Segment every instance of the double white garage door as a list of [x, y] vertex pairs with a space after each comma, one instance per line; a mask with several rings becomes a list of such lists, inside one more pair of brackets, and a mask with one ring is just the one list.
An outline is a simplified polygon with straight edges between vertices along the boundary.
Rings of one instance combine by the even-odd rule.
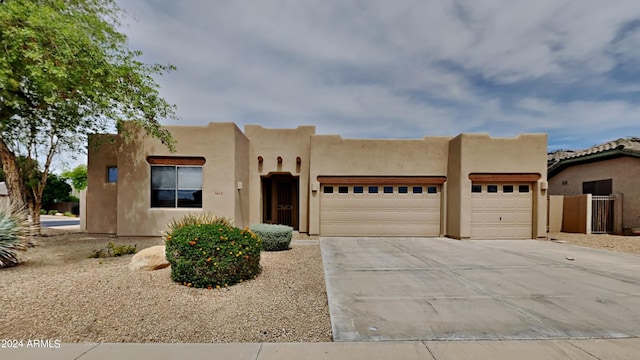
[[[399, 184], [361, 185], [324, 183], [321, 188], [320, 235], [325, 236], [413, 236], [436, 237], [442, 234], [441, 228], [442, 188], [441, 184], [419, 185]], [[533, 203], [530, 183], [473, 183], [471, 190], [471, 239], [530, 239], [532, 235], [532, 215]]]
[[441, 192], [440, 185], [343, 185], [323, 184], [321, 190], [320, 234], [324, 236], [440, 236]]

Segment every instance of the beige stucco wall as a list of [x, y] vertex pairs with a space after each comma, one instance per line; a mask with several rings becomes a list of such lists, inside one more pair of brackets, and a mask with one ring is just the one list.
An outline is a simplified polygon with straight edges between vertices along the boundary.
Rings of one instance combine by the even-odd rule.
[[[623, 157], [619, 158], [611, 159], [585, 164], [576, 165], [565, 169], [549, 180], [549, 194], [554, 195], [577, 195], [582, 194], [582, 182], [612, 179], [612, 190], [614, 194], [623, 194], [622, 201], [622, 210], [623, 214], [622, 221], [623, 228], [633, 228], [640, 227], [640, 159], [631, 157]], [[564, 180], [568, 183], [565, 185], [561, 184]]]
[[[301, 126], [295, 129], [267, 129], [257, 125], [247, 125], [243, 133], [234, 123], [212, 123], [206, 126], [176, 126], [168, 128], [177, 142], [176, 153], [171, 153], [157, 140], [141, 136], [135, 141], [121, 141], [90, 156], [87, 220], [87, 230], [93, 232], [116, 233], [121, 236], [142, 236], [157, 235], [172, 218], [191, 212], [212, 212], [218, 215], [234, 218], [236, 226], [243, 227], [263, 221], [262, 177], [278, 174], [290, 174], [299, 179], [299, 230], [314, 235], [319, 233], [320, 219], [319, 176], [434, 176], [447, 178], [441, 192], [441, 234], [457, 238], [469, 238], [471, 231], [470, 173], [536, 173], [546, 180], [546, 135], [538, 134], [521, 135], [514, 138], [492, 138], [484, 134], [463, 134], [456, 137], [428, 137], [412, 140], [344, 139], [337, 135], [315, 135], [315, 126]], [[148, 156], [178, 156], [203, 157], [207, 160], [203, 167], [203, 209], [150, 208], [150, 166], [146, 160]], [[538, 182], [533, 185], [534, 205], [534, 237], [546, 235], [546, 194]], [[106, 184], [106, 167], [117, 165], [119, 170], [118, 184]], [[278, 156], [282, 157], [282, 163], [277, 163]]]
[[[531, 173], [540, 174], [540, 180], [533, 184], [533, 237], [546, 237], [546, 190], [541, 189], [541, 182], [546, 181], [547, 169], [547, 134], [524, 134], [511, 138], [493, 138], [486, 134], [461, 134], [451, 141], [449, 157], [451, 168], [448, 180], [448, 207], [449, 221], [447, 229], [447, 235], [455, 238], [468, 239], [471, 234], [471, 181], [468, 176], [473, 173], [508, 174]], [[458, 213], [459, 223], [454, 219]]]
[[548, 195], [548, 232], [553, 233], [562, 231], [563, 214], [564, 204], [564, 196], [558, 195]]
[[[246, 142], [242, 142], [237, 126], [232, 123], [212, 123], [201, 127], [185, 127], [179, 126], [167, 127], [176, 141], [176, 153], [172, 154], [168, 149], [157, 140], [143, 136], [139, 140], [120, 144], [118, 164], [119, 170], [118, 189], [117, 234], [121, 236], [141, 236], [158, 235], [168, 222], [187, 213], [209, 212], [234, 219], [239, 227], [248, 226], [243, 221], [242, 204], [248, 196], [249, 189], [237, 190], [238, 179], [246, 179], [246, 174], [240, 169], [236, 169], [236, 163], [242, 160], [242, 154], [246, 152]], [[205, 157], [206, 162], [203, 166], [203, 209], [187, 208], [150, 208], [150, 166], [146, 161], [147, 156], [177, 156]], [[240, 143], [236, 154], [236, 142]], [[243, 163], [237, 163], [241, 168]]]
[[[462, 159], [461, 155], [462, 149], [462, 136], [457, 136], [449, 141], [448, 171], [446, 201], [446, 215], [447, 221], [445, 235], [452, 237], [461, 238], [460, 231], [463, 223], [471, 223], [471, 217], [470, 211], [464, 214], [460, 212], [462, 199], [461, 191], [467, 191], [461, 186], [467, 183], [462, 180]], [[462, 218], [464, 215], [466, 218]]]
[[[447, 176], [448, 143], [451, 137], [427, 137], [417, 140], [375, 140], [345, 139], [337, 135], [313, 135], [311, 139], [311, 170], [309, 187], [319, 189], [317, 180], [318, 176]], [[319, 191], [311, 191], [309, 202], [309, 234], [319, 234], [320, 210]]]
[[249, 171], [249, 160], [250, 146], [249, 141], [239, 128], [234, 126], [235, 146], [235, 158], [234, 160], [236, 193], [235, 202], [235, 212], [234, 219], [236, 226], [242, 227], [246, 227], [250, 225], [249, 216], [251, 193]]
[[119, 145], [118, 135], [106, 134], [99, 135], [93, 135], [89, 138], [88, 155], [86, 201], [85, 223], [87, 232], [92, 233], [107, 233], [112, 234], [116, 233], [117, 227], [117, 203], [118, 183], [111, 183], [107, 182], [107, 168], [111, 166], [118, 166], [118, 158], [117, 154]]
[[[249, 140], [249, 155], [248, 160], [250, 193], [252, 194], [249, 205], [249, 224], [261, 223], [263, 219], [261, 177], [273, 174], [289, 174], [295, 177], [299, 177], [299, 232], [308, 232], [308, 192], [310, 161], [310, 143], [311, 135], [315, 133], [315, 126], [300, 126], [294, 129], [270, 129], [257, 125], [246, 125], [244, 134]], [[277, 162], [278, 156], [282, 157], [282, 164]], [[301, 158], [300, 166], [296, 161], [297, 156]], [[259, 155], [264, 161], [260, 164], [258, 160]]]

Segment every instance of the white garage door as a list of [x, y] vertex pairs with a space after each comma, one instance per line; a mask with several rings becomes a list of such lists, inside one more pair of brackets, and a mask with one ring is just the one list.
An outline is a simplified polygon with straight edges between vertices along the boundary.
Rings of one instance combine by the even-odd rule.
[[532, 187], [530, 183], [473, 183], [471, 191], [472, 212], [471, 225], [471, 239], [532, 239], [532, 216], [533, 212]]
[[440, 236], [440, 219], [441, 189], [439, 185], [342, 185], [323, 184], [321, 189], [320, 236]]

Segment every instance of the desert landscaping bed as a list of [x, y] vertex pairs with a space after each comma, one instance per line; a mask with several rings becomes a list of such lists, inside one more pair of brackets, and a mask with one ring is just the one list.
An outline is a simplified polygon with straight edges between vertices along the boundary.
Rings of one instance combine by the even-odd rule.
[[582, 246], [594, 248], [611, 250], [629, 253], [640, 254], [640, 236], [625, 236], [605, 234], [586, 234], [564, 233], [548, 233], [548, 238], [553, 241], [560, 241], [566, 243]]
[[68, 234], [40, 238], [38, 246], [20, 254], [25, 263], [13, 268], [0, 269], [0, 323], [0, 339], [58, 339], [64, 342], [281, 342], [318, 342], [331, 341], [331, 329], [319, 244], [293, 245], [291, 250], [276, 252], [263, 252], [261, 256], [262, 274], [256, 279], [226, 288], [212, 290], [188, 288], [170, 281], [170, 268], [149, 272], [131, 271], [128, 267], [132, 255], [114, 258], [94, 259], [86, 258], [92, 251], [104, 247], [110, 242], [121, 244], [136, 244], [139, 249], [163, 243], [160, 239], [139, 239], [127, 240], [104, 237], [88, 237], [82, 234]]

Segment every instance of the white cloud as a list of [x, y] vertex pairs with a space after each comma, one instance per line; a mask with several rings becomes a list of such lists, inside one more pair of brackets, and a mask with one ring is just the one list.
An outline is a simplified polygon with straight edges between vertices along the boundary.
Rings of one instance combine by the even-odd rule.
[[[620, 29], [640, 16], [636, 0], [613, 0], [606, 3], [594, 0], [544, 0], [536, 1], [468, 0], [394, 1], [378, 0], [328, 1], [264, 0], [254, 2], [189, 0], [184, 2], [121, 0], [121, 5], [136, 17], [123, 30], [130, 36], [131, 46], [144, 51], [146, 61], [176, 64], [179, 71], [159, 79], [164, 97], [177, 104], [185, 125], [218, 120], [288, 127], [304, 124], [316, 124], [319, 132], [359, 137], [421, 137], [426, 134], [454, 134], [467, 131], [480, 131], [498, 135], [512, 135], [520, 132], [549, 131], [551, 144], [556, 138], [570, 138], [573, 144], [591, 143], [599, 136], [638, 135], [640, 126], [634, 117], [638, 112], [640, 78], [638, 61], [640, 48], [640, 30], [632, 27], [621, 38]], [[624, 82], [611, 75], [624, 70]]]

